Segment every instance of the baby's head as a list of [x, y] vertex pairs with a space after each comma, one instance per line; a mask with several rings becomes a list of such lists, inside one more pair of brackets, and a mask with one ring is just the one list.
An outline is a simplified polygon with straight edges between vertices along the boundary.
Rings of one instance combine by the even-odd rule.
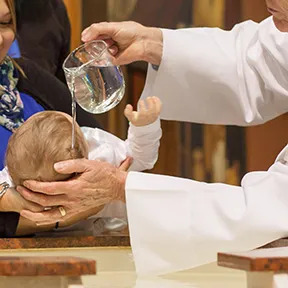
[[15, 185], [20, 185], [27, 179], [42, 181], [56, 181], [69, 179], [72, 175], [64, 175], [57, 173], [54, 169], [54, 163], [65, 160], [88, 157], [88, 146], [83, 134], [78, 124], [75, 125], [75, 148], [71, 149], [72, 137], [72, 117], [65, 113], [53, 111], [44, 111], [36, 114], [31, 117], [13, 133], [9, 140], [6, 155], [6, 164], [10, 175]]

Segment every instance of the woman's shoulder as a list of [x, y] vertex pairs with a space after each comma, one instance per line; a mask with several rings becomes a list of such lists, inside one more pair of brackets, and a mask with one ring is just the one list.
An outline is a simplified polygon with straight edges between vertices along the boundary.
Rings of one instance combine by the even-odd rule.
[[32, 96], [33, 98], [47, 110], [55, 110], [62, 111], [67, 113], [70, 112], [70, 107], [71, 99], [69, 90], [67, 86], [56, 78], [56, 77], [45, 69], [41, 67], [36, 63], [32, 60], [24, 58], [19, 58], [15, 60], [23, 72], [19, 71], [19, 81], [17, 86], [18, 90]]

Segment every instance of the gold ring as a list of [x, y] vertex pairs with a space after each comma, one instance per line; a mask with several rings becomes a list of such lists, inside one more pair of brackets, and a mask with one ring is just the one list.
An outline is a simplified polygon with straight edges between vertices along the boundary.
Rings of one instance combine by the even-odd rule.
[[67, 212], [66, 214], [66, 211], [63, 206], [59, 206], [58, 208], [60, 213], [62, 217], [66, 216]]

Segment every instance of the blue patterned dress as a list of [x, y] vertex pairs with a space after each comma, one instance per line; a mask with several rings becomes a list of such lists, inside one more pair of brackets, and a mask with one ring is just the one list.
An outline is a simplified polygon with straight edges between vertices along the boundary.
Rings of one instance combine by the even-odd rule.
[[[26, 120], [31, 116], [36, 113], [44, 110], [42, 106], [37, 103], [32, 97], [26, 94], [20, 92], [20, 96], [23, 103], [24, 109], [24, 120]], [[12, 134], [12, 132], [0, 125], [0, 170], [4, 169], [5, 163], [5, 155], [9, 138]]]

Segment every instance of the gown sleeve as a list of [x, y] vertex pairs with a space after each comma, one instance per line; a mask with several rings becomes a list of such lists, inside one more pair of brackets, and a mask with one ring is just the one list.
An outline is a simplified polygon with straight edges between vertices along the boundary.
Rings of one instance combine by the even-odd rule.
[[174, 30], [163, 29], [163, 57], [159, 68], [156, 72], [150, 65], [148, 72], [145, 88], [141, 97], [154, 96], [160, 97], [163, 103], [162, 119], [215, 124], [248, 125], [260, 124], [288, 111], [288, 34], [278, 31], [271, 16], [259, 24], [251, 21], [247, 21], [235, 26], [231, 31], [226, 31], [216, 28], [194, 28]]
[[126, 198], [131, 244], [138, 274], [142, 275], [153, 274], [163, 274], [182, 270], [215, 261], [217, 257], [217, 252], [240, 251], [251, 250], [280, 238], [288, 236], [288, 195], [287, 191], [288, 183], [288, 146], [281, 152], [276, 161], [268, 171], [248, 173], [242, 180], [241, 186], [234, 186], [222, 184], [209, 184], [186, 179], [167, 176], [147, 174], [136, 172], [129, 172], [126, 184]]

